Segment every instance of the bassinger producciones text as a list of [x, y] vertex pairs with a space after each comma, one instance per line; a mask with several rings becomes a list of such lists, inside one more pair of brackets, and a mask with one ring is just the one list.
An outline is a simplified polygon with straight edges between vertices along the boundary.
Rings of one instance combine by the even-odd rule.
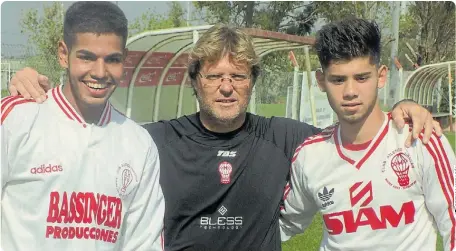
[[[95, 194], [91, 192], [57, 192], [55, 191], [50, 193], [50, 199], [49, 210], [47, 220], [48, 224], [46, 228], [46, 238], [67, 239], [92, 239], [115, 243], [117, 240], [118, 233], [116, 230], [120, 229], [122, 218], [122, 202], [120, 198], [99, 194]], [[73, 224], [77, 226], [68, 226], [68, 224]], [[64, 226], [58, 226], [60, 222]], [[99, 228], [103, 226], [107, 228]]]

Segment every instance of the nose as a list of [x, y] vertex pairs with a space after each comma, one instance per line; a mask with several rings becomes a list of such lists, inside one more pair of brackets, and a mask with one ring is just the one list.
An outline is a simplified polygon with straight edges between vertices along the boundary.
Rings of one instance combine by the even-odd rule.
[[224, 79], [221, 79], [221, 84], [219, 88], [219, 89], [222, 94], [223, 95], [227, 97], [231, 95], [233, 93], [234, 89], [231, 83], [232, 80], [230, 78], [229, 81], [224, 81]]
[[358, 95], [357, 88], [356, 90], [356, 85], [355, 81], [351, 80], [347, 80], [344, 85], [343, 93], [344, 99], [352, 99], [357, 97]]
[[90, 72], [92, 78], [97, 80], [101, 80], [105, 78], [106, 78], [107, 75], [105, 63], [103, 59], [101, 58], [97, 60], [96, 60], [91, 70], [91, 74]]

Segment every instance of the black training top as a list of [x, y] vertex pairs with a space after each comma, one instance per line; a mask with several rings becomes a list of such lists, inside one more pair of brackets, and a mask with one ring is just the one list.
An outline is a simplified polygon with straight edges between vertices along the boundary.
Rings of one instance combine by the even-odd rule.
[[274, 117], [266, 118], [248, 113], [244, 125], [236, 131], [222, 134], [210, 132], [202, 126], [198, 113], [169, 121], [163, 121], [144, 125], [158, 146], [161, 166], [161, 175], [160, 179], [165, 199], [164, 237], [166, 250], [224, 251], [261, 250], [281, 250], [280, 232], [278, 222], [283, 191], [287, 180], [292, 157], [297, 146], [310, 136], [319, 133], [320, 129], [294, 120]]

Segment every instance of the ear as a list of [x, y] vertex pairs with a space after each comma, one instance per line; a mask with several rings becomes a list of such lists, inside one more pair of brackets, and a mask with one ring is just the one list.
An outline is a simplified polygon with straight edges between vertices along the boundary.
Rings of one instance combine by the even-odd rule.
[[378, 79], [377, 88], [380, 89], [384, 87], [386, 83], [387, 79], [387, 75], [388, 69], [385, 65], [383, 65], [379, 67], [378, 72]]
[[68, 62], [70, 54], [69, 50], [64, 41], [59, 41], [58, 48], [58, 52], [59, 62], [61, 66], [62, 67], [66, 69], [68, 68]]
[[325, 76], [323, 70], [320, 68], [316, 70], [316, 78], [319, 88], [322, 92], [326, 92], [325, 80]]

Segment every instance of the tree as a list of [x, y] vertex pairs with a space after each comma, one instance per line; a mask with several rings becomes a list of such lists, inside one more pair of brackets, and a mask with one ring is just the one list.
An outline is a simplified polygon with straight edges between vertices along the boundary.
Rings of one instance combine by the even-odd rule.
[[[398, 54], [399, 60], [406, 70], [414, 70], [413, 66], [405, 56], [406, 53], [414, 62], [421, 61], [421, 65], [451, 60], [454, 59], [455, 17], [455, 5], [451, 2], [425, 2], [417, 1], [415, 2], [407, 2], [407, 12], [401, 15], [399, 27], [399, 37]], [[333, 2], [320, 1], [314, 2], [318, 16], [328, 22], [335, 21], [350, 17], [373, 19], [378, 23], [382, 33], [382, 63], [390, 65], [390, 48], [393, 41], [391, 29], [391, 8], [388, 2]], [[411, 52], [407, 45], [408, 43], [415, 53]]]
[[181, 27], [187, 25], [184, 18], [185, 12], [179, 2], [174, 1], [172, 2], [168, 2], [170, 9], [167, 14], [159, 14], [149, 9], [138, 18], [135, 19], [129, 26], [129, 32], [130, 36], [136, 34], [146, 31], [162, 29], [169, 28]]
[[[234, 1], [214, 2], [202, 1], [193, 3], [202, 19], [211, 24], [218, 23], [234, 24], [239, 27], [250, 27], [273, 31], [278, 31], [290, 34], [305, 35], [310, 33], [313, 23], [316, 19], [316, 15], [310, 3], [299, 1], [272, 1], [268, 2], [252, 1]], [[288, 51], [279, 51], [267, 55], [262, 58], [262, 74], [256, 86], [257, 100], [261, 103], [270, 103], [277, 102], [279, 97], [286, 95], [286, 87], [291, 84], [289, 77], [293, 68], [288, 58]], [[298, 61], [303, 62], [303, 55], [302, 50], [295, 50]]]
[[409, 8], [410, 13], [415, 19], [415, 23], [417, 26], [417, 37], [406, 37], [411, 40], [414, 39], [418, 39], [417, 48], [417, 52], [421, 59], [423, 64], [429, 64], [444, 61], [454, 60], [455, 50], [454, 44], [455, 36], [455, 4], [452, 2], [424, 2], [416, 1]]
[[239, 27], [254, 27], [272, 31], [285, 31], [286, 28], [296, 23], [295, 20], [301, 24], [308, 23], [312, 26], [314, 18], [308, 18], [309, 15], [314, 15], [310, 8], [311, 4], [300, 1], [272, 1], [268, 2], [254, 1], [227, 1], [219, 2], [197, 1], [193, 3], [202, 18], [202, 19], [211, 24], [220, 23], [232, 24]]
[[44, 15], [42, 17], [38, 15], [38, 10], [35, 9], [29, 10], [24, 13], [20, 23], [21, 27], [21, 32], [29, 34], [29, 51], [35, 51], [34, 55], [26, 60], [26, 65], [33, 68], [37, 69], [37, 71], [49, 77], [52, 83], [58, 83], [61, 75], [62, 70], [58, 62], [57, 52], [58, 48], [58, 43], [63, 37], [63, 8], [62, 4], [58, 2], [54, 2], [49, 6], [43, 6]]
[[302, 36], [309, 35], [314, 25], [314, 24], [317, 20], [317, 14], [316, 16], [317, 11], [314, 4], [309, 4], [305, 6], [304, 6], [302, 11], [293, 19], [289, 21], [287, 25], [283, 26], [282, 27], [287, 34], [291, 34], [298, 35]]
[[326, 22], [332, 22], [352, 17], [367, 19], [374, 19], [382, 23], [386, 18], [390, 16], [389, 2], [381, 2], [359, 1], [334, 2], [326, 1], [318, 1], [313, 3], [314, 5], [319, 17], [324, 18]]
[[[239, 1], [215, 1], [211, 2], [207, 1], [195, 1], [193, 3], [196, 9], [205, 21], [212, 24], [217, 23], [233, 24], [237, 26], [246, 26], [246, 11], [247, 2]], [[254, 7], [258, 5], [257, 2], [253, 2]]]

